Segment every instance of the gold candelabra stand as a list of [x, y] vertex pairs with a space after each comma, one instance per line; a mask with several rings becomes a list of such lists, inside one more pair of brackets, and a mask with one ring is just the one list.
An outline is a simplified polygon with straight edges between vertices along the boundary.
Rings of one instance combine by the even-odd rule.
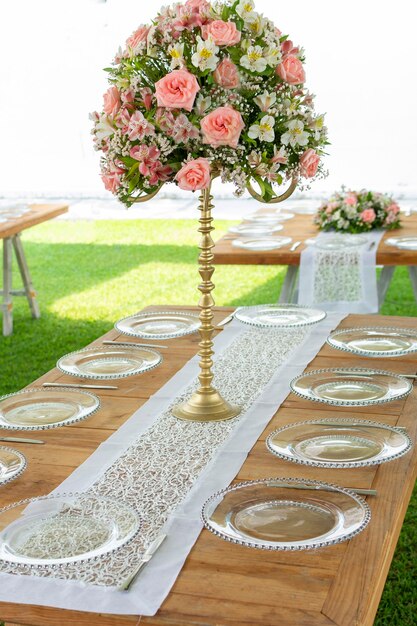
[[[207, 188], [202, 190], [200, 197], [200, 207], [199, 230], [201, 237], [199, 245], [200, 253], [198, 258], [201, 281], [198, 288], [201, 293], [199, 304], [200, 311], [199, 318], [201, 323], [199, 328], [200, 338], [198, 354], [200, 358], [199, 365], [200, 369], [198, 389], [192, 394], [190, 398], [173, 409], [173, 414], [178, 418], [186, 420], [205, 422], [227, 420], [236, 416], [240, 413], [241, 407], [230, 405], [213, 386], [212, 359], [214, 354], [213, 345], [214, 326], [212, 322], [214, 301], [211, 294], [215, 286], [211, 280], [214, 272], [212, 248], [215, 246], [210, 233], [215, 229], [212, 225], [213, 218], [211, 214], [213, 197], [210, 193], [211, 185]], [[283, 201], [291, 195], [297, 186], [297, 179], [293, 179], [288, 189], [282, 194], [270, 200], [267, 204], [272, 204]], [[155, 197], [163, 185], [161, 185], [150, 194], [131, 198], [131, 202], [143, 202]], [[260, 202], [266, 203], [264, 199], [248, 184], [247, 188], [252, 197]], [[215, 173], [212, 180], [216, 177]]]

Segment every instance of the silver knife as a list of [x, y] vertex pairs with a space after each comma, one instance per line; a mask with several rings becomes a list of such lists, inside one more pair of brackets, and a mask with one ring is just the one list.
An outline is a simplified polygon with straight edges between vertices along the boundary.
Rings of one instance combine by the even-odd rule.
[[290, 248], [290, 251], [295, 251], [302, 242], [300, 241], [296, 241], [298, 242], [294, 242]]
[[76, 388], [99, 389], [118, 389], [118, 386], [106, 385], [102, 385], [84, 384], [76, 383], [72, 384], [68, 383], [46, 382], [41, 385], [44, 387], [61, 387]]
[[132, 573], [121, 585], [118, 589], [128, 591], [130, 587], [143, 567], [147, 564], [166, 538], [167, 534], [162, 534], [157, 536], [153, 542], [149, 546], [139, 561], [138, 565]]
[[15, 437], [0, 437], [0, 441], [13, 442], [19, 443], [38, 444], [44, 444], [45, 442], [41, 440], [36, 439], [32, 439]]

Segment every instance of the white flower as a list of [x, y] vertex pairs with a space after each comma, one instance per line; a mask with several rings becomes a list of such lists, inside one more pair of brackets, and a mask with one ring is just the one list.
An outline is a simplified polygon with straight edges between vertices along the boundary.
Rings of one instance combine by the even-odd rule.
[[219, 49], [210, 37], [206, 40], [197, 37], [198, 42], [196, 52], [192, 56], [191, 60], [193, 65], [203, 71], [209, 69], [213, 71], [216, 69], [219, 59], [216, 55]]
[[257, 14], [256, 16], [255, 19], [251, 20], [247, 25], [248, 30], [251, 32], [252, 36], [256, 37], [260, 37], [262, 34], [264, 30], [265, 20], [262, 15]]
[[268, 65], [272, 67], [276, 67], [280, 63], [281, 59], [281, 52], [280, 48], [274, 45], [269, 45], [264, 50], [264, 57]]
[[261, 120], [259, 124], [252, 125], [249, 129], [248, 136], [253, 139], [257, 139], [257, 138], [261, 141], [271, 142], [274, 141], [275, 134], [274, 131], [275, 120], [272, 116], [266, 115]]
[[97, 123], [95, 127], [95, 132], [97, 139], [101, 141], [101, 140], [114, 134], [115, 130], [111, 123], [109, 119], [106, 115], [102, 115]]
[[171, 56], [171, 70], [176, 69], [177, 67], [181, 68], [185, 65], [183, 56], [184, 50], [184, 44], [178, 43], [172, 43], [168, 48], [168, 55]]
[[261, 46], [250, 46], [247, 50], [247, 54], [241, 57], [240, 64], [247, 69], [251, 71], [259, 72], [263, 72], [266, 68], [267, 64], [265, 59], [263, 57], [263, 50]]
[[209, 96], [204, 97], [201, 93], [197, 98], [195, 104], [195, 109], [198, 115], [204, 115], [206, 111], [210, 108], [211, 104], [211, 97]]
[[322, 134], [322, 133], [325, 134], [324, 119], [324, 115], [323, 115], [316, 117], [311, 126], [312, 130], [314, 130], [314, 136], [315, 140], [319, 141]]
[[251, 23], [257, 19], [258, 15], [254, 10], [254, 4], [253, 0], [241, 0], [235, 9], [237, 14], [247, 23]]
[[288, 131], [281, 136], [281, 142], [285, 145], [290, 144], [293, 148], [297, 145], [304, 146], [308, 144], [308, 133], [304, 131], [304, 124], [299, 120], [293, 120], [287, 124]]
[[265, 90], [263, 93], [257, 96], [253, 99], [254, 101], [261, 110], [261, 111], [265, 112], [269, 109], [275, 104], [276, 100], [276, 92], [269, 93]]

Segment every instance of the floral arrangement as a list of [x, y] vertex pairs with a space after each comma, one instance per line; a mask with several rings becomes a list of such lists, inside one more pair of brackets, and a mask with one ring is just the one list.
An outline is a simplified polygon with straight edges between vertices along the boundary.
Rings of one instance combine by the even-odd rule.
[[315, 114], [312, 95], [305, 88], [304, 52], [267, 19], [255, 11], [253, 0], [223, 0], [210, 3], [206, 0], [189, 0], [162, 8], [150, 25], [141, 25], [127, 40], [124, 49], [120, 48], [111, 67], [106, 68], [111, 86], [104, 95], [103, 111], [92, 113], [95, 148], [103, 153], [101, 164], [103, 184], [129, 207], [133, 198], [153, 192], [164, 182], [175, 182], [181, 189], [192, 190], [207, 188], [213, 175], [220, 175], [223, 182], [234, 182], [236, 195], [241, 195], [249, 182], [256, 181], [265, 202], [276, 196], [271, 183], [281, 184], [294, 178], [312, 179], [325, 175], [320, 158], [327, 143], [324, 116]]
[[400, 208], [391, 196], [366, 190], [356, 191], [346, 191], [343, 187], [341, 192], [336, 193], [326, 202], [321, 205], [314, 220], [321, 230], [332, 230], [351, 233], [360, 233], [375, 229], [394, 229], [400, 227]]

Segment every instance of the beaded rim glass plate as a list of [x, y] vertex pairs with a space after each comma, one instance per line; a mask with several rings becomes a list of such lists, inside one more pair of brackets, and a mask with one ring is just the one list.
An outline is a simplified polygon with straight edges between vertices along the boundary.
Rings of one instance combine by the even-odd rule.
[[293, 207], [291, 210], [296, 214], [305, 215], [314, 215], [317, 213], [317, 209], [313, 207], [301, 206], [297, 207]]
[[11, 430], [44, 430], [73, 424], [85, 419], [98, 411], [100, 407], [100, 399], [93, 393], [82, 390], [62, 388], [49, 389], [45, 388], [32, 388], [0, 397], [0, 428]]
[[274, 211], [274, 213], [266, 213], [260, 214], [256, 213], [250, 214], [244, 217], [244, 222], [250, 222], [262, 224], [274, 224], [278, 222], [277, 215]]
[[269, 304], [244, 307], [239, 308], [235, 313], [235, 317], [242, 322], [253, 326], [271, 328], [285, 328], [306, 326], [320, 322], [326, 317], [326, 312], [321, 310], [294, 304], [279, 304]]
[[369, 238], [363, 235], [336, 235], [332, 237], [327, 237], [320, 240], [316, 238], [310, 238], [305, 241], [305, 244], [310, 245], [315, 245], [316, 249], [327, 250], [339, 250], [342, 248], [348, 248], [362, 246], [369, 242]]
[[275, 213], [277, 221], [286, 221], [294, 218], [295, 216], [295, 214], [294, 213], [286, 212], [282, 212], [281, 209], [277, 209], [276, 213]]
[[10, 563], [24, 564], [33, 567], [58, 566], [62, 564], [84, 561], [89, 561], [110, 553], [132, 540], [141, 529], [141, 517], [135, 509], [119, 501], [95, 496], [84, 493], [56, 494], [21, 500], [0, 509], [0, 560]]
[[410, 250], [417, 250], [417, 235], [415, 236], [409, 236], [393, 238], [389, 238], [384, 242], [387, 244], [401, 249]]
[[337, 468], [351, 468], [378, 465], [399, 458], [408, 452], [412, 446], [412, 441], [406, 433], [395, 428], [381, 423], [353, 418], [325, 418], [294, 423], [276, 430], [267, 437], [266, 444], [268, 450], [279, 458], [299, 464], [316, 467]]
[[129, 316], [120, 320], [115, 324], [115, 328], [125, 335], [147, 339], [167, 339], [180, 337], [197, 332], [200, 326], [200, 321], [197, 315], [190, 313], [176, 312], [145, 313]]
[[352, 491], [332, 484], [307, 479], [287, 478], [278, 477], [244, 482], [218, 492], [206, 501], [202, 509], [202, 519], [205, 527], [217, 536], [227, 541], [248, 547], [267, 550], [303, 550], [320, 548], [348, 540], [363, 530], [370, 520], [370, 510], [365, 501]]
[[282, 237], [278, 236], [273, 238], [264, 238], [240, 239], [235, 239], [231, 241], [233, 246], [256, 251], [265, 251], [277, 249], [282, 247], [286, 245], [292, 241], [292, 237]]
[[386, 371], [361, 368], [331, 368], [310, 371], [293, 379], [290, 384], [292, 392], [304, 399], [336, 406], [365, 406], [384, 403], [401, 399], [407, 396], [412, 389], [412, 383], [403, 377]]
[[417, 332], [411, 329], [390, 327], [358, 327], [356, 328], [349, 328], [332, 332], [327, 339], [327, 343], [332, 347], [343, 351], [369, 357], [395, 357], [417, 352]]
[[107, 346], [88, 348], [67, 354], [60, 358], [57, 364], [58, 369], [64, 373], [76, 377], [101, 380], [122, 378], [143, 373], [157, 367], [162, 361], [162, 356], [155, 350], [150, 348], [122, 346]]
[[5, 446], [0, 446], [0, 486], [4, 485], [9, 482], [16, 479], [23, 473], [27, 466], [27, 461], [25, 456], [20, 452], [12, 448]]
[[229, 232], [238, 234], [242, 236], [246, 235], [261, 236], [267, 236], [268, 234], [280, 231], [284, 228], [283, 225], [278, 223], [274, 224], [241, 224], [236, 226], [232, 226], [229, 230]]

